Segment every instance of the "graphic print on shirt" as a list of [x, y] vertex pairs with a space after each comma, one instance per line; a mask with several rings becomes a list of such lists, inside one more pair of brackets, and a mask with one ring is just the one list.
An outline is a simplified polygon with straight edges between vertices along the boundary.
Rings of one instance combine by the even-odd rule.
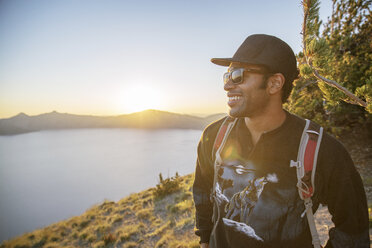
[[261, 237], [257, 236], [255, 232], [248, 224], [248, 218], [255, 207], [267, 183], [277, 183], [278, 181], [276, 174], [269, 174], [265, 176], [257, 176], [254, 165], [248, 162], [244, 166], [238, 161], [230, 161], [217, 166], [217, 181], [215, 185], [215, 198], [218, 205], [223, 216], [222, 220], [225, 226], [226, 230], [243, 234], [258, 241], [263, 241]]

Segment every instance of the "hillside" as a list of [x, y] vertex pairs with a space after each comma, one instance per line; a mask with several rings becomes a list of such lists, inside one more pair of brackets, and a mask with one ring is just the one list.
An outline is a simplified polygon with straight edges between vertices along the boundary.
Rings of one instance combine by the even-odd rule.
[[218, 119], [227, 114], [217, 114], [203, 118], [157, 110], [148, 110], [140, 112], [125, 115], [113, 116], [99, 116], [77, 115], [54, 112], [33, 116], [29, 116], [23, 113], [21, 113], [13, 117], [5, 119], [0, 119], [0, 135], [9, 135], [30, 132], [43, 130], [58, 129], [94, 128], [134, 128], [157, 129], [175, 128], [178, 129], [202, 129], [212, 121], [213, 121]]
[[22, 248], [41, 247], [161, 247], [199, 247], [197, 237], [193, 234], [194, 220], [194, 210], [193, 206], [191, 188], [193, 178], [192, 174], [188, 176], [166, 179], [156, 188], [151, 188], [142, 192], [133, 194], [117, 202], [111, 202], [107, 201], [88, 210], [83, 215], [53, 224], [43, 229], [37, 230], [22, 235], [9, 241], [4, 241], [0, 248], [15, 247]]

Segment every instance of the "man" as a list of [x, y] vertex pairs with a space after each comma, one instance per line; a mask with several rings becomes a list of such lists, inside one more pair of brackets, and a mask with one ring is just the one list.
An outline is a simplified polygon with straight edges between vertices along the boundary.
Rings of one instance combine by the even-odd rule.
[[[212, 59], [215, 64], [228, 67], [224, 77], [224, 89], [228, 95], [229, 116], [210, 124], [204, 131], [198, 146], [198, 156], [193, 189], [196, 212], [196, 234], [200, 236], [201, 247], [294, 247], [309, 248], [313, 246], [307, 218], [303, 215], [305, 208], [304, 202], [300, 197], [297, 186], [298, 180], [296, 173], [296, 168], [290, 167], [291, 162], [296, 160], [305, 120], [283, 110], [282, 105], [287, 99], [291, 91], [293, 81], [298, 75], [295, 56], [291, 48], [283, 41], [273, 36], [258, 34], [249, 36], [238, 49], [232, 58]], [[348, 153], [342, 145], [328, 134], [324, 134], [321, 140], [315, 173], [314, 194], [311, 198], [314, 212], [320, 204], [328, 206], [335, 226], [329, 232], [330, 238], [325, 247], [369, 247], [368, 214], [365, 193], [361, 180]], [[232, 123], [228, 132], [216, 140], [226, 122]], [[320, 127], [312, 122], [312, 126]]]

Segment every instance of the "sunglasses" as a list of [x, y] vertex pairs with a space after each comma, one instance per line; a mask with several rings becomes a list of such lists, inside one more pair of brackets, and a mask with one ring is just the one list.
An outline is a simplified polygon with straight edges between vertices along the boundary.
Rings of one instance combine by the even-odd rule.
[[230, 81], [233, 83], [231, 84], [237, 85], [243, 83], [244, 79], [244, 72], [248, 72], [262, 74], [266, 74], [266, 72], [262, 70], [258, 69], [239, 68], [235, 68], [237, 69], [234, 69], [225, 73], [224, 72], [223, 78], [224, 84], [226, 84]]

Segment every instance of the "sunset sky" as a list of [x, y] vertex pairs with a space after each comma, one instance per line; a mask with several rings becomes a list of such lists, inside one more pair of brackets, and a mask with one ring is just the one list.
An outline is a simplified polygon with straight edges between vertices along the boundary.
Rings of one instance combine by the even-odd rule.
[[[241, 0], [223, 1], [217, 0], [75, 0], [0, 0], [0, 118], [6, 118], [22, 112], [33, 115], [54, 111], [77, 114], [102, 115], [117, 115], [139, 111], [150, 108], [180, 113], [207, 115], [227, 111], [226, 95], [223, 90], [222, 75], [225, 69], [210, 63], [210, 57], [231, 57], [242, 42], [249, 34], [264, 33], [274, 35], [284, 40], [298, 53], [301, 49], [301, 38], [302, 10], [299, 0]], [[321, 5], [320, 14], [324, 22], [331, 13], [331, 0], [324, 1]]]

